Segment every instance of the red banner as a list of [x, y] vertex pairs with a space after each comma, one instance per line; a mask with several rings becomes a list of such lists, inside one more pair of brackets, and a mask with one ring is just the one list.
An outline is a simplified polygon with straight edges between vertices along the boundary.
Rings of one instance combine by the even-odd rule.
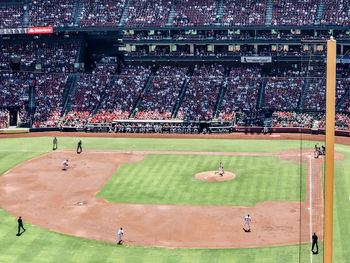
[[28, 34], [52, 34], [53, 32], [53, 27], [29, 27], [28, 30]]

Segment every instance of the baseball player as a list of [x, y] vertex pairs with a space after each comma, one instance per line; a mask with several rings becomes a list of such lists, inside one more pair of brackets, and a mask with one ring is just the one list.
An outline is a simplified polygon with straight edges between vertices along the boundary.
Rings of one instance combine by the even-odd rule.
[[[249, 214], [245, 217], [243, 228], [243, 230], [246, 232], [251, 232], [250, 226], [251, 218]], [[246, 225], [248, 225], [248, 229], [246, 229]]]
[[[313, 240], [312, 245], [312, 249], [310, 250], [314, 253], [312, 254], [318, 254], [318, 238], [315, 232], [312, 237], [312, 242]], [[316, 251], [314, 251], [314, 247], [316, 246]]]
[[82, 151], [82, 142], [80, 139], [77, 146], [77, 154], [80, 154]]
[[215, 173], [217, 173], [221, 176], [223, 176], [224, 172], [223, 168], [223, 164], [224, 163], [220, 162], [219, 166], [219, 170]]
[[118, 239], [117, 244], [120, 245], [122, 244], [123, 228], [121, 227], [118, 232]]
[[66, 171], [68, 166], [68, 160], [65, 160], [62, 162], [63, 168], [62, 170]]
[[27, 230], [23, 227], [23, 222], [21, 216], [19, 216], [18, 221], [18, 232], [17, 236], [20, 236], [21, 234], [20, 230], [21, 230], [22, 227], [23, 231], [23, 232]]
[[56, 150], [58, 147], [57, 143], [57, 139], [58, 138], [54, 137], [53, 142], [53, 150]]

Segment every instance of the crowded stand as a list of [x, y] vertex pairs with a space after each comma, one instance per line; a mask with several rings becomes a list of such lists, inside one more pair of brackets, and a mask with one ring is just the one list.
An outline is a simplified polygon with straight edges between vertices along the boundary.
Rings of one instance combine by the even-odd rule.
[[9, 124], [9, 111], [6, 109], [0, 109], [0, 129], [8, 128]]
[[345, 112], [350, 113], [350, 99], [349, 97], [345, 99], [344, 103], [340, 106], [340, 110], [341, 112]]
[[263, 119], [261, 115], [260, 116], [256, 110], [252, 110], [248, 112], [241, 111], [235, 112], [235, 121], [234, 126], [239, 127], [258, 127], [263, 125]]
[[19, 126], [27, 127], [29, 125], [30, 127], [31, 123], [31, 119], [26, 110], [24, 106], [23, 105], [19, 112], [18, 117], [19, 115], [19, 121], [18, 119]]
[[[304, 110], [314, 110], [321, 111], [325, 109], [326, 105], [326, 78], [321, 77], [321, 73], [318, 77], [315, 77], [311, 83], [306, 96], [306, 100], [304, 106]], [[335, 103], [338, 104], [346, 93], [349, 88], [350, 82], [350, 78], [336, 78], [336, 92]]]
[[88, 111], [84, 111], [70, 110], [64, 117], [63, 122], [63, 126], [66, 127], [84, 128], [87, 122], [90, 115], [90, 112]]
[[204, 0], [196, 1], [182, 0], [178, 0], [176, 5], [174, 6], [175, 12], [175, 16], [173, 22], [173, 26], [204, 26], [213, 25], [216, 21], [216, 14], [218, 2], [214, 0]]
[[77, 56], [79, 44], [75, 43], [68, 43], [62, 44], [52, 43], [48, 44], [44, 43], [39, 44], [40, 54], [40, 61], [44, 72], [61, 72], [63, 73], [74, 72], [74, 65]]
[[136, 102], [141, 95], [141, 93], [151, 73], [151, 69], [149, 67], [139, 66], [131, 66], [125, 68], [118, 77], [114, 84], [108, 91], [106, 96], [103, 101], [102, 101], [97, 113], [90, 121], [92, 123], [111, 123], [115, 119], [127, 119], [135, 105]]
[[174, 109], [176, 103], [183, 85], [185, 81], [188, 70], [187, 68], [183, 68], [167, 66], [162, 66], [164, 67], [159, 68], [152, 82], [151, 86], [144, 95], [140, 106], [135, 116], [135, 119], [152, 120], [167, 120], [171, 118], [171, 114]]
[[336, 25], [349, 26], [350, 24], [350, 4], [348, 1], [340, 0], [325, 0], [324, 3], [324, 8], [322, 18], [320, 22], [324, 25]]
[[288, 111], [297, 109], [298, 104], [300, 99], [302, 88], [304, 84], [304, 79], [296, 77], [288, 77], [284, 78], [280, 77], [268, 77], [267, 82], [265, 87], [265, 91], [264, 98], [265, 96], [264, 104], [264, 108], [267, 109], [281, 110]]
[[306, 25], [310, 25], [314, 24], [314, 21], [317, 9], [318, 0], [298, 1], [300, 0], [274, 0], [272, 15], [272, 19], [271, 24], [273, 25], [277, 25], [281, 26], [286, 25], [296, 25], [301, 26]]
[[100, 64], [93, 70], [92, 74], [83, 74], [77, 84], [74, 98], [72, 100], [71, 110], [66, 115], [63, 120], [64, 126], [84, 126], [88, 120], [89, 116], [92, 111], [100, 102], [102, 93], [108, 89], [111, 82], [112, 78], [116, 72], [116, 69], [114, 65]]
[[335, 119], [335, 125], [336, 129], [341, 130], [345, 130], [350, 131], [350, 115], [346, 114], [344, 114], [338, 113], [340, 114], [336, 114]]
[[50, 74], [45, 74], [37, 76], [36, 83], [36, 91], [35, 98], [36, 110], [33, 119], [33, 128], [56, 127], [58, 123], [60, 116], [62, 108], [62, 94], [66, 84], [67, 76], [62, 75]]
[[72, 0], [48, 1], [33, 0], [29, 2], [29, 22], [30, 26], [39, 27], [43, 26], [62, 27], [67, 27], [73, 25], [73, 17], [72, 15], [74, 3], [76, 1]]
[[213, 113], [214, 108], [216, 104], [220, 89], [223, 84], [224, 80], [224, 67], [218, 64], [214, 64], [209, 66], [195, 66], [193, 75], [190, 81], [178, 113], [178, 118], [186, 120], [207, 121], [211, 120]]
[[31, 43], [21, 44], [13, 44], [15, 43], [7, 44], [0, 44], [0, 69], [5, 70], [6, 70], [10, 69], [11, 59], [11, 57], [18, 56], [20, 57], [20, 60], [22, 68], [25, 69], [29, 68], [34, 66], [36, 62], [36, 58], [35, 51], [37, 47], [38, 46], [33, 43], [35, 42], [29, 42]]
[[7, 6], [0, 6], [0, 28], [17, 28], [22, 27], [23, 23], [24, 10], [22, 5], [18, 6], [11, 6], [5, 5]]
[[[335, 116], [335, 129], [338, 130], [346, 131], [350, 131], [350, 115], [348, 114], [340, 113], [336, 113]], [[324, 114], [320, 119], [319, 124], [319, 128], [325, 129], [326, 127], [326, 117]]]
[[257, 26], [261, 26], [265, 24], [266, 2], [268, 1], [261, 1], [239, 0], [241, 1], [233, 0], [225, 1], [225, 6], [223, 15], [222, 20], [222, 25], [227, 26], [247, 26], [245, 25], [253, 26], [253, 25]]
[[227, 84], [227, 89], [223, 100], [221, 106], [222, 110], [220, 111], [219, 118], [225, 121], [232, 121], [235, 115], [234, 112], [240, 110], [249, 111], [255, 109], [257, 105], [258, 96], [258, 92], [261, 87], [262, 80], [261, 75], [261, 67], [242, 67], [240, 68], [232, 68], [230, 72]]
[[157, 133], [180, 134], [198, 134], [200, 131], [200, 127], [198, 124], [188, 123], [174, 123], [168, 122], [170, 123], [147, 122], [119, 122], [115, 124], [114, 129], [111, 129], [110, 132], [123, 133]]
[[118, 26], [125, 6], [126, 0], [120, 0], [117, 1], [113, 0], [105, 0], [102, 2], [99, 0], [83, 0], [83, 6], [82, 17], [80, 21], [80, 27], [113, 27]]
[[312, 127], [314, 120], [314, 116], [306, 113], [289, 112], [285, 112], [279, 111], [273, 113], [271, 118], [270, 121], [270, 126], [273, 127], [293, 127], [310, 128]]
[[29, 73], [3, 72], [0, 75], [0, 107], [22, 107], [28, 100], [29, 92], [29, 88], [35, 85], [35, 80], [31, 78]]
[[325, 109], [326, 97], [326, 79], [323, 77], [314, 77], [310, 84], [309, 88], [308, 88], [305, 102], [304, 107], [305, 110], [315, 110], [319, 111]]
[[156, 27], [161, 26], [165, 26], [168, 18], [171, 6], [171, 1], [167, 0], [130, 0], [131, 2], [125, 22], [125, 26], [136, 27], [148, 27], [152, 26]]
[[[219, 1], [213, 0], [202, 0], [198, 1], [180, 0], [175, 1], [163, 0], [130, 0], [127, 6], [127, 0], [107, 0], [102, 2], [98, 0], [79, 0], [46, 1], [32, 0], [25, 1], [25, 5], [6, 3], [0, 6], [0, 28], [23, 28], [26, 11], [29, 15], [29, 26], [34, 27], [49, 26], [60, 28], [76, 26], [80, 23], [80, 27], [115, 27], [123, 24], [129, 27], [160, 27], [165, 26], [167, 22], [172, 22], [172, 26], [207, 26], [220, 24], [224, 26], [264, 26], [268, 1], [234, 0], [223, 1], [222, 12], [222, 19], [219, 10]], [[271, 25], [276, 26], [296, 26], [314, 25], [320, 0], [303, 1], [297, 0], [273, 0]], [[341, 0], [324, 0], [323, 11], [319, 21], [323, 25], [335, 25], [348, 26], [350, 17], [349, 2]], [[168, 21], [172, 9], [174, 18]], [[123, 22], [122, 18], [124, 11], [126, 15]]]

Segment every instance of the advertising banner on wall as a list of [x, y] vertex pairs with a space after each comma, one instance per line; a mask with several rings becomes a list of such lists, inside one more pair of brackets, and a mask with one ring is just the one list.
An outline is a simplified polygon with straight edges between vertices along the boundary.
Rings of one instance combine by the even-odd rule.
[[5, 35], [22, 34], [52, 34], [53, 32], [53, 27], [31, 27], [27, 28], [0, 28], [0, 35]]
[[32, 27], [28, 28], [28, 34], [52, 34], [53, 32], [53, 27]]
[[241, 63], [271, 63], [272, 61], [272, 57], [267, 57], [269, 56], [264, 57], [260, 56], [260, 57], [258, 56], [256, 57], [241, 57]]

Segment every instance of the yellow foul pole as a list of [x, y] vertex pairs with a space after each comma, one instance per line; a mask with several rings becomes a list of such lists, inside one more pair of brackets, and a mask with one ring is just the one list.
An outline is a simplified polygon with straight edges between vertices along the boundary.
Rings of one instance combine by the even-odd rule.
[[334, 133], [335, 111], [335, 94], [336, 72], [336, 42], [331, 36], [331, 39], [327, 41], [327, 78], [326, 101], [326, 145], [325, 168], [325, 211], [324, 234], [324, 263], [332, 263], [333, 232], [333, 202], [334, 180]]

